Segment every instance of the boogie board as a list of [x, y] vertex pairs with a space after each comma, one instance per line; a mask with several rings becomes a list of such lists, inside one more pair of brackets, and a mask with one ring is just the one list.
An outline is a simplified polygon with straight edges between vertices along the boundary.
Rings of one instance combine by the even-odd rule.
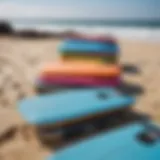
[[98, 53], [94, 55], [89, 55], [86, 53], [82, 53], [78, 54], [77, 52], [77, 54], [66, 52], [65, 54], [61, 56], [62, 60], [65, 61], [73, 60], [75, 61], [79, 61], [81, 60], [89, 62], [104, 63], [117, 63], [118, 61], [118, 57], [114, 55], [111, 56], [99, 54]]
[[119, 76], [121, 72], [121, 70], [119, 66], [113, 65], [97, 64], [93, 63], [75, 62], [65, 62], [61, 63], [55, 63], [49, 64], [43, 67], [40, 72], [40, 76], [75, 76], [83, 76], [88, 77], [86, 76], [104, 77], [112, 77]]
[[[42, 142], [50, 142], [61, 141], [69, 128], [69, 134], [74, 134], [78, 127], [78, 132], [81, 133], [84, 129], [89, 120], [96, 119], [99, 117], [103, 117], [104, 115], [126, 110], [130, 108], [134, 103], [134, 99], [133, 97], [121, 95], [119, 92], [114, 89], [110, 88], [103, 88], [95, 89], [91, 89], [75, 89], [48, 95], [39, 96], [24, 100], [19, 103], [18, 112], [19, 110], [20, 115], [25, 122], [29, 125], [29, 128], [33, 128], [34, 133], [30, 133], [33, 135], [37, 135]], [[24, 133], [28, 132], [25, 129]], [[79, 124], [83, 124], [80, 127]]]
[[84, 141], [61, 150], [50, 156], [47, 160], [101, 160], [107, 160], [105, 159], [114, 160], [159, 160], [160, 158], [160, 133], [156, 127], [154, 125], [155, 129], [151, 129], [147, 128], [144, 124], [139, 123], [135, 123], [126, 126], [122, 128], [116, 129], [96, 136]]
[[89, 55], [95, 54], [97, 53], [101, 54], [99, 53], [111, 55], [116, 55], [118, 53], [119, 49], [117, 45], [115, 44], [111, 44], [96, 42], [87, 41], [79, 40], [66, 40], [59, 48], [59, 52], [63, 55], [68, 52], [76, 54], [79, 54], [80, 52], [84, 53], [85, 52]]
[[90, 115], [100, 114], [106, 112], [110, 112], [112, 111], [121, 109], [132, 106], [134, 102], [134, 98], [133, 98], [129, 96], [125, 96], [121, 95], [117, 90], [110, 88], [103, 89], [105, 88], [100, 88], [98, 89], [77, 89], [65, 92], [61, 92], [56, 94], [52, 94], [40, 96], [35, 97], [21, 101], [18, 108], [19, 112], [26, 122], [30, 123], [28, 124], [38, 125], [58, 123], [70, 121], [77, 119], [81, 119], [82, 117], [86, 117]]
[[72, 76], [44, 76], [42, 77], [41, 77], [37, 80], [36, 85], [36, 86], [39, 85], [45, 86], [45, 85], [49, 87], [50, 85], [50, 88], [53, 84], [54, 86], [57, 85], [63, 85], [61, 86], [65, 85], [70, 86], [68, 85], [81, 86], [98, 86], [96, 87], [101, 86], [118, 86], [120, 83], [121, 82], [119, 77], [117, 78], [118, 77], [112, 78], [105, 78], [89, 77]]
[[96, 36], [98, 35], [94, 36], [92, 34], [92, 36], [80, 34], [78, 33], [77, 33], [73, 35], [68, 38], [68, 39], [77, 40], [90, 41], [97, 42], [106, 43], [113, 44], [117, 43], [116, 39], [111, 36], [107, 35], [109, 36], [104, 36], [100, 35]]

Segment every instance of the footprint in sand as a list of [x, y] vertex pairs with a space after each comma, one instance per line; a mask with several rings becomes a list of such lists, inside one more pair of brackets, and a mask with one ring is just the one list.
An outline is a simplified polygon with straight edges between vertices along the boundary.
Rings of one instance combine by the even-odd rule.
[[33, 94], [32, 86], [27, 73], [27, 66], [24, 65], [26, 64], [21, 63], [21, 61], [17, 58], [14, 55], [14, 58], [12, 58], [8, 55], [9, 56], [4, 55], [0, 55], [0, 107], [11, 107], [15, 106], [15, 105], [18, 100]]

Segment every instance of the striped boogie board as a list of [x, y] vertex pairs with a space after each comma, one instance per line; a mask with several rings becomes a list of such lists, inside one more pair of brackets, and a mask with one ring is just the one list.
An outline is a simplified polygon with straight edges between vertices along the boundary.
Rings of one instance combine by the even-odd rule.
[[82, 59], [80, 60], [94, 61], [100, 63], [116, 63], [118, 59], [118, 52], [119, 50], [117, 44], [109, 43], [94, 42], [94, 41], [81, 40], [75, 39], [77, 40], [67, 40], [61, 45], [59, 50], [60, 52], [60, 54], [63, 60], [68, 60], [68, 59], [73, 60]]
[[[28, 125], [32, 127], [34, 132], [40, 136], [41, 141], [51, 141], [60, 140], [63, 134], [58, 134], [65, 132], [66, 129], [77, 125], [82, 124], [82, 130], [84, 124], [88, 123], [89, 120], [94, 119], [98, 117], [102, 117], [103, 114], [108, 114], [128, 109], [134, 104], [134, 98], [128, 96], [124, 96], [114, 89], [110, 88], [101, 88], [97, 89], [77, 89], [60, 92], [53, 94], [46, 95], [34, 97], [24, 100], [19, 103], [18, 112], [19, 110], [20, 115]], [[70, 133], [76, 131], [73, 129], [71, 129]]]
[[51, 91], [56, 88], [54, 87], [57, 86], [61, 86], [65, 87], [65, 86], [69, 87], [73, 86], [78, 87], [89, 86], [87, 87], [104, 86], [114, 86], [114, 87], [118, 86], [121, 82], [120, 78], [121, 70], [119, 66], [111, 65], [107, 66], [107, 65], [91, 63], [77, 62], [72, 62], [74, 61], [70, 62], [66, 62], [54, 64], [54, 63], [43, 67], [35, 83], [35, 86], [38, 92], [46, 92]]

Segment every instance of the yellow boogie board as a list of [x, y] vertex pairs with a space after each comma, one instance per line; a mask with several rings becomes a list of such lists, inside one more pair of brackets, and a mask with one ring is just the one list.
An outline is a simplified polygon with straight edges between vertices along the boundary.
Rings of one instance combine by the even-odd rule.
[[62, 60], [64, 61], [68, 61], [72, 60], [77, 61], [81, 60], [89, 62], [104, 63], [118, 63], [118, 57], [116, 56], [105, 56], [95, 55], [97, 56], [91, 55], [89, 55], [85, 54], [87, 55], [83, 55], [75, 54], [77, 55], [73, 54], [69, 54], [65, 55], [62, 55]]

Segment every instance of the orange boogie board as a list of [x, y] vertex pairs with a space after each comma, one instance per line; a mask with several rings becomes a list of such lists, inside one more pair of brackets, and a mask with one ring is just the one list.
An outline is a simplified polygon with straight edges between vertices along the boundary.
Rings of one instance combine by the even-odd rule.
[[121, 71], [120, 67], [116, 65], [110, 65], [90, 63], [85, 63], [80, 61], [78, 62], [74, 62], [70, 61], [68, 62], [58, 63], [54, 63], [44, 66], [40, 73], [40, 76], [56, 76], [61, 75], [66, 76], [70, 75], [71, 76], [85, 76], [104, 77], [117, 77], [120, 75]]

